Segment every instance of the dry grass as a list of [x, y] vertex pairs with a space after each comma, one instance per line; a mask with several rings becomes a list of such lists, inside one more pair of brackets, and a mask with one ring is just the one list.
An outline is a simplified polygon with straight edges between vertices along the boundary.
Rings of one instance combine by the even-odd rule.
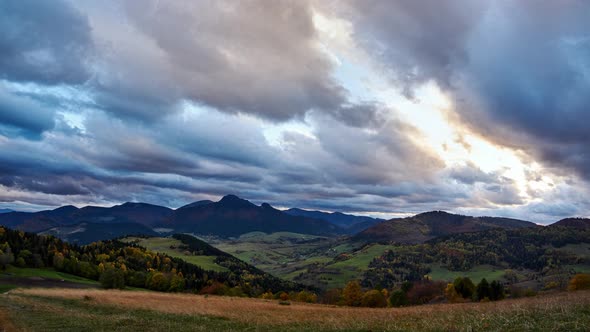
[[0, 311], [0, 332], [5, 332], [16, 331], [16, 329], [12, 323], [8, 318], [6, 312], [2, 311]]
[[[137, 292], [105, 290], [44, 289], [20, 289], [11, 292], [8, 298], [15, 296], [30, 295], [49, 298], [82, 299], [86, 296], [90, 297], [89, 303], [113, 306], [130, 309], [144, 309], [173, 314], [218, 316], [257, 326], [312, 326], [323, 329], [375, 330], [462, 330], [466, 327], [484, 329], [492, 325], [502, 330], [518, 330], [538, 326], [535, 319], [547, 319], [552, 329], [560, 330], [560, 326], [571, 330], [577, 327], [583, 330], [588, 323], [590, 312], [590, 292], [556, 293], [537, 297], [485, 303], [441, 304], [392, 309], [352, 308], [293, 303], [289, 306], [281, 306], [275, 301], [252, 299], [149, 292]], [[572, 317], [566, 315], [571, 313], [577, 313]], [[577, 318], [580, 311], [583, 317]]]

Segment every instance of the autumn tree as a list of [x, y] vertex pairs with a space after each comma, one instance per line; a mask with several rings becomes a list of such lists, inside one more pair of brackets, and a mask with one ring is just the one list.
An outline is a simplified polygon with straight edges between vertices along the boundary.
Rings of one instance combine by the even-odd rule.
[[363, 293], [360, 285], [358, 281], [354, 280], [347, 283], [343, 291], [342, 295], [344, 304], [348, 306], [360, 306], [362, 301]]
[[370, 290], [363, 294], [361, 301], [361, 306], [366, 307], [386, 307], [387, 305], [387, 301], [385, 297], [381, 291], [377, 290]]
[[451, 283], [446, 286], [445, 291], [445, 296], [450, 303], [455, 303], [462, 302], [463, 298], [462, 297], [455, 289], [454, 285]]
[[568, 288], [569, 291], [583, 290], [590, 289], [590, 274], [576, 274], [570, 281]]
[[342, 289], [338, 288], [333, 288], [335, 289], [330, 289], [325, 292], [322, 296], [321, 299], [321, 303], [325, 304], [336, 305], [341, 304], [342, 298]]

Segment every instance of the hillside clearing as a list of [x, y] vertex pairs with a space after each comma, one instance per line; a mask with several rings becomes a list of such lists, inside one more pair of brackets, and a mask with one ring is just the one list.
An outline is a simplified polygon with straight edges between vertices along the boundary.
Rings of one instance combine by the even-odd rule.
[[135, 243], [152, 251], [161, 253], [184, 260], [185, 261], [200, 267], [205, 270], [209, 270], [219, 272], [227, 272], [228, 269], [215, 263], [216, 256], [195, 255], [185, 250], [181, 249], [183, 247], [183, 243], [176, 239], [168, 237], [164, 238], [158, 237], [141, 238], [133, 237], [129, 237], [121, 240], [124, 242], [131, 243]]
[[451, 330], [455, 331], [488, 330], [518, 331], [531, 330], [584, 331], [590, 324], [590, 292], [555, 293], [537, 297], [488, 303], [443, 304], [391, 309], [349, 308], [310, 304], [293, 303], [288, 306], [281, 306], [275, 301], [253, 299], [146, 292], [108, 291], [102, 290], [20, 289], [1, 296], [0, 308], [8, 313], [9, 319], [18, 327], [29, 330], [76, 330], [83, 327], [87, 330], [106, 330], [112, 328], [119, 330], [135, 330], [139, 328], [146, 331], [167, 330], [191, 331], [198, 330], [242, 330], [247, 329], [259, 331], [276, 330], [288, 331], [375, 330], [402, 331], [410, 330], [429, 331]]

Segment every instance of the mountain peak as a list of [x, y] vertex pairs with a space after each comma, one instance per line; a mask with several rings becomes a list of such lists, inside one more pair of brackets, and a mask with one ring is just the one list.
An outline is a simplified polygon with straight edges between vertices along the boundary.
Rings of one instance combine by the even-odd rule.
[[261, 207], [267, 209], [275, 209], [268, 203], [265, 202], [261, 204]]
[[202, 206], [210, 204], [215, 202], [209, 200], [198, 200], [200, 201], [195, 201], [197, 202], [190, 203], [179, 208], [177, 209], [181, 209], [190, 208]]
[[67, 205], [54, 209], [53, 211], [65, 212], [74, 211], [78, 210], [78, 208], [72, 205]]
[[126, 202], [122, 204], [119, 206], [126, 207], [139, 207], [145, 205], [144, 203], [132, 202]]
[[234, 207], [245, 207], [256, 206], [247, 200], [238, 197], [238, 196], [230, 194], [223, 197], [218, 203], [229, 206]]
[[434, 211], [429, 211], [417, 214], [416, 217], [421, 216], [443, 216], [454, 215], [450, 213], [442, 210], [432, 210]]

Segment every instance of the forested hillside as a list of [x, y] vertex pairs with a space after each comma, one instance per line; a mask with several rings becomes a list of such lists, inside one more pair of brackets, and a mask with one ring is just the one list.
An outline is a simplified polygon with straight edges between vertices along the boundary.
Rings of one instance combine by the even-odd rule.
[[284, 281], [259, 270], [192, 237], [184, 235], [177, 236], [186, 246], [186, 250], [197, 252], [215, 252], [218, 256], [218, 264], [227, 268], [228, 272], [207, 271], [197, 266], [167, 255], [150, 251], [136, 245], [113, 240], [93, 243], [85, 246], [79, 246], [67, 243], [55, 237], [23, 232], [0, 227], [0, 270], [10, 264], [20, 267], [51, 267], [56, 270], [95, 280], [100, 280], [105, 288], [121, 288], [130, 286], [162, 291], [185, 291], [246, 296], [257, 296], [269, 290], [273, 292], [301, 290], [303, 287], [291, 282]]

